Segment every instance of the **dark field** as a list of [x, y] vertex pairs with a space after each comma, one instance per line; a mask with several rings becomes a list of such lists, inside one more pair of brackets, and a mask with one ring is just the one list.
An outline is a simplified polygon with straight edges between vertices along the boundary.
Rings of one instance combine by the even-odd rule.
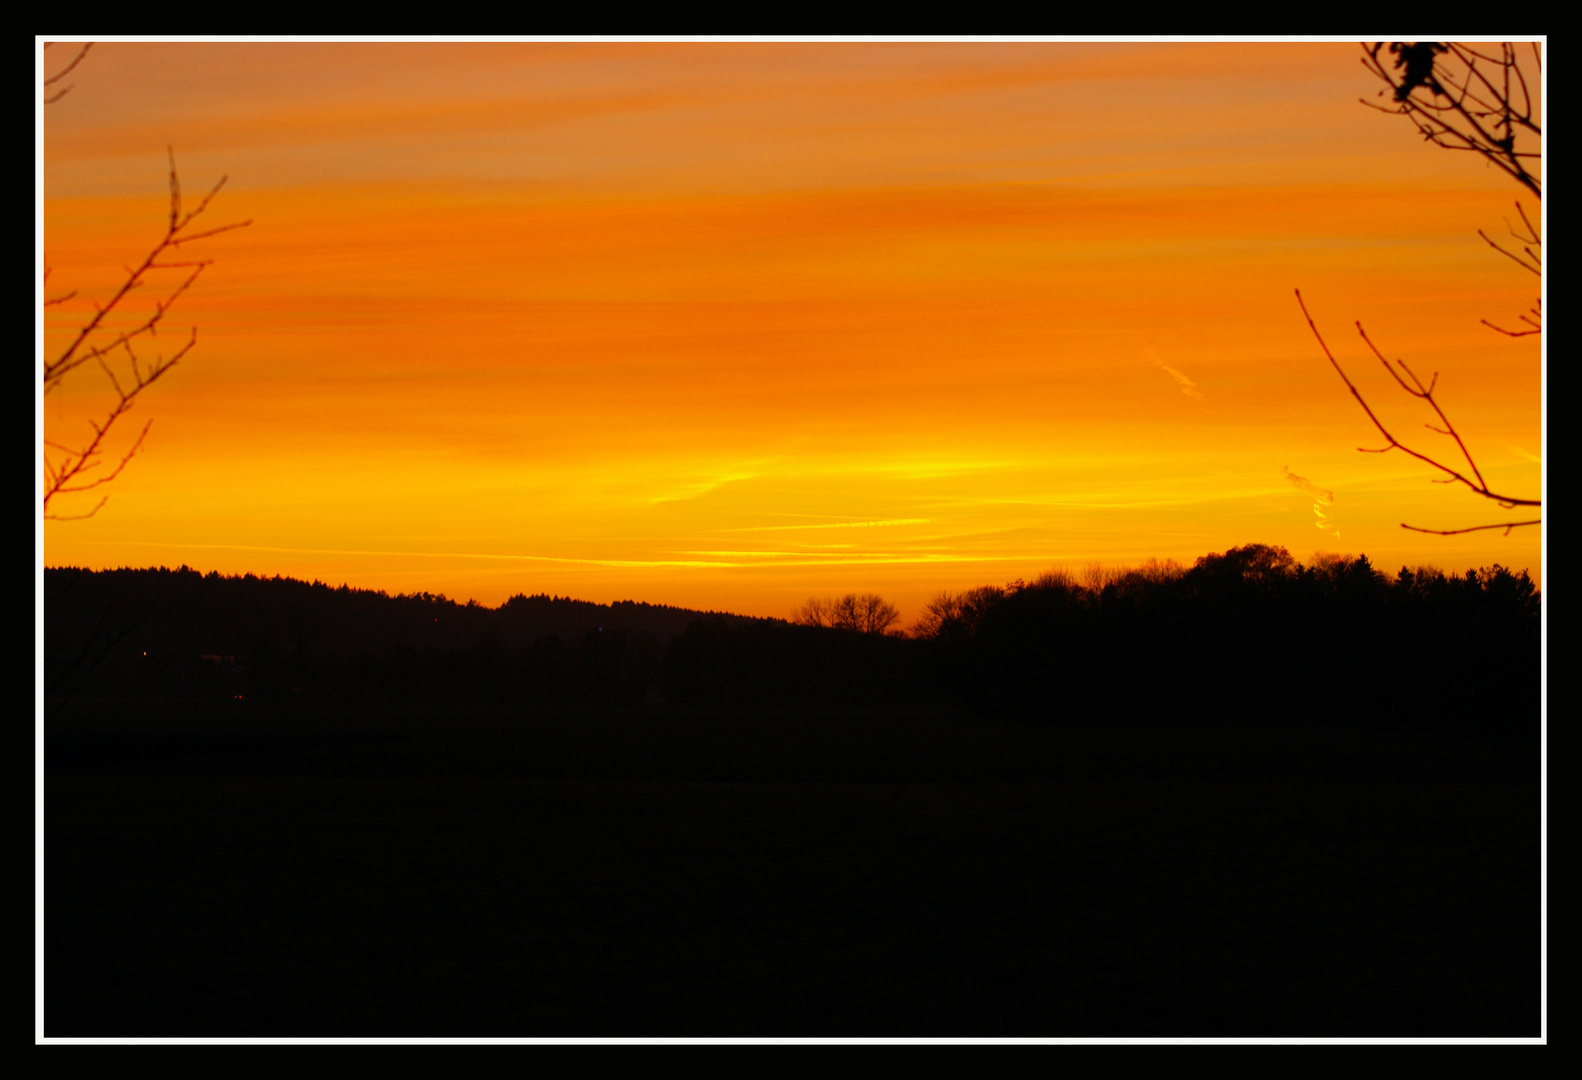
[[45, 1028], [46, 1036], [1536, 1036], [1540, 1034], [1540, 790], [1535, 740], [1397, 730], [1055, 727], [934, 716], [679, 714], [660, 710], [529, 719], [146, 712], [137, 717], [82, 707], [49, 723], [46, 745]]

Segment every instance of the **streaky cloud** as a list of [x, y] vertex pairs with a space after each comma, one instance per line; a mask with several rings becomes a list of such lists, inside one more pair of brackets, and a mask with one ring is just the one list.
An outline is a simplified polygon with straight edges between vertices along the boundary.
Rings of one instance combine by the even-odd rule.
[[1318, 519], [1316, 527], [1339, 538], [1338, 527], [1326, 509], [1334, 504], [1334, 492], [1317, 485], [1307, 478], [1291, 472], [1288, 466], [1282, 466], [1282, 472], [1286, 480], [1294, 487], [1315, 497], [1313, 510]]
[[933, 518], [901, 518], [809, 524], [761, 526], [732, 528], [717, 530], [724, 532], [775, 531], [841, 528], [861, 528], [925, 524], [931, 522]]
[[1151, 361], [1170, 376], [1180, 386], [1182, 394], [1194, 400], [1201, 402], [1205, 400], [1195, 381], [1178, 369], [1164, 363], [1152, 343], [1148, 341], [1145, 345], [1145, 349]]

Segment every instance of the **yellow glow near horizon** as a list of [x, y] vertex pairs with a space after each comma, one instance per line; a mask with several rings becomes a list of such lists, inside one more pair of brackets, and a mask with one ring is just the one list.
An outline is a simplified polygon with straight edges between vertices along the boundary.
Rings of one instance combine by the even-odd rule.
[[[930, 594], [1086, 564], [1181, 560], [1249, 541], [1368, 554], [1378, 566], [1507, 564], [1542, 576], [1538, 530], [1430, 538], [1398, 523], [1450, 528], [1501, 519], [1497, 506], [1441, 486], [1406, 456], [1355, 453], [1381, 441], [1320, 353], [1291, 293], [1299, 285], [1329, 342], [1389, 423], [1417, 433], [1426, 417], [1388, 383], [1354, 333], [1359, 318], [1387, 353], [1440, 376], [1440, 395], [1494, 489], [1538, 495], [1543, 445], [1540, 342], [1500, 337], [1478, 323], [1527, 310], [1536, 284], [1483, 245], [1475, 230], [1502, 230], [1518, 191], [1493, 171], [1421, 143], [1407, 124], [1356, 104], [1374, 91], [1349, 44], [155, 44], [105, 43], [74, 74], [75, 90], [44, 114], [44, 227], [51, 288], [81, 293], [45, 319], [46, 346], [59, 342], [160, 231], [168, 143], [191, 196], [231, 175], [209, 216], [254, 224], [199, 245], [214, 264], [170, 314], [172, 332], [199, 327], [199, 345], [131, 414], [156, 424], [98, 516], [43, 525], [46, 565], [169, 565], [293, 576], [496, 603], [519, 591], [784, 615], [809, 595], [878, 590], [913, 617]], [[43, 405], [47, 436], [73, 442], [105, 397], [86, 371]], [[1291, 473], [1334, 495], [1321, 516]]]

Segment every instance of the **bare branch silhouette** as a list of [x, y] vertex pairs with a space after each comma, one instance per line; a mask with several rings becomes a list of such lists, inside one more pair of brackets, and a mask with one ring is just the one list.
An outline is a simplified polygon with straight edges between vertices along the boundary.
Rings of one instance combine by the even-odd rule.
[[[45, 78], [43, 86], [50, 87], [75, 69], [93, 46], [92, 42], [85, 43], [73, 59], [63, 69], [52, 76]], [[74, 84], [69, 84], [54, 93], [44, 98], [44, 105], [52, 104], [58, 101], [73, 89]], [[43, 50], [48, 50], [53, 43], [44, 43]]]
[[[1388, 442], [1386, 446], [1374, 449], [1359, 447], [1360, 452], [1382, 453], [1397, 449], [1446, 474], [1441, 483], [1460, 483], [1475, 493], [1508, 509], [1520, 506], [1542, 506], [1542, 500], [1517, 498], [1492, 491], [1484, 479], [1470, 451], [1434, 396], [1437, 380], [1437, 371], [1425, 385], [1403, 360], [1394, 361], [1400, 372], [1388, 361], [1368, 336], [1359, 320], [1356, 324], [1359, 335], [1392, 378], [1406, 393], [1427, 403], [1439, 421], [1439, 426], [1428, 422], [1425, 427], [1454, 441], [1470, 472], [1470, 477], [1430, 455], [1414, 449], [1397, 439], [1382, 422], [1342, 367], [1324, 340], [1298, 289], [1296, 295], [1300, 308], [1326, 357], [1376, 428]], [[1542, 523], [1540, 519], [1453, 530], [1437, 530], [1402, 524], [1403, 529], [1446, 535], [1489, 528], [1511, 528]]]
[[[1386, 86], [1377, 95], [1391, 94], [1387, 105], [1361, 99], [1368, 107], [1409, 118], [1426, 140], [1444, 148], [1474, 152], [1507, 173], [1535, 197], [1541, 199], [1542, 131], [1536, 89], [1523, 69], [1525, 50], [1512, 43], [1501, 43], [1496, 51], [1452, 42], [1363, 43], [1363, 66]], [[1383, 448], [1357, 448], [1363, 452], [1382, 453], [1397, 449], [1446, 474], [1435, 482], [1461, 485], [1505, 508], [1542, 505], [1540, 499], [1523, 499], [1494, 492], [1488, 486], [1466, 444], [1434, 397], [1437, 371], [1425, 385], [1402, 359], [1391, 365], [1357, 321], [1359, 336], [1402, 390], [1428, 404], [1438, 421], [1423, 426], [1453, 440], [1466, 466], [1467, 474], [1400, 441], [1388, 430], [1330, 351], [1297, 289], [1297, 301], [1322, 351], [1387, 443]], [[1524, 230], [1519, 231], [1507, 221], [1507, 230], [1519, 246], [1516, 251], [1478, 230], [1483, 242], [1533, 275], [1542, 278], [1541, 234], [1519, 200], [1515, 205]], [[1521, 329], [1509, 329], [1483, 318], [1482, 324], [1513, 339], [1542, 333], [1541, 296], [1530, 310], [1518, 317]], [[1402, 524], [1403, 529], [1445, 536], [1496, 528], [1506, 530], [1542, 523], [1537, 519], [1442, 530]], [[1537, 43], [1530, 43], [1532, 68], [1541, 75], [1541, 53]]]
[[[1444, 42], [1388, 43], [1387, 55], [1394, 58], [1386, 67], [1385, 42], [1363, 43], [1363, 65], [1391, 91], [1390, 105], [1378, 105], [1363, 98], [1363, 104], [1387, 113], [1408, 116], [1427, 140], [1447, 149], [1474, 151], [1510, 175], [1536, 197], [1541, 198], [1542, 129], [1537, 119], [1538, 105], [1522, 66], [1523, 50], [1515, 43], [1502, 43], [1497, 56], [1470, 46]], [[1540, 234], [1519, 201], [1516, 206], [1526, 231], [1521, 234], [1507, 224], [1511, 235], [1521, 243], [1520, 254], [1504, 247], [1480, 229], [1477, 233], [1487, 244], [1533, 274], [1541, 277]], [[1541, 333], [1541, 300], [1518, 319], [1526, 327], [1511, 331], [1484, 318], [1483, 324], [1511, 338]], [[1541, 75], [1541, 54], [1537, 43], [1529, 43], [1533, 67]]]
[[[1407, 116], [1426, 140], [1445, 148], [1477, 153], [1512, 177], [1535, 196], [1541, 198], [1540, 151], [1532, 146], [1543, 134], [1537, 118], [1537, 104], [1522, 65], [1522, 51], [1513, 43], [1500, 43], [1497, 55], [1455, 42], [1375, 43], [1363, 45], [1363, 65], [1391, 91], [1391, 101], [1383, 106], [1362, 98], [1363, 104], [1387, 113]], [[1541, 55], [1536, 43], [1530, 43], [1534, 65], [1541, 74]]]
[[1492, 529], [1504, 529], [1507, 536], [1513, 528], [1524, 526], [1541, 524], [1541, 519], [1526, 521], [1489, 524], [1458, 529], [1448, 530], [1434, 530], [1408, 525], [1403, 523], [1401, 527], [1409, 530], [1440, 535], [1455, 535], [1463, 533]]
[[[1507, 228], [1513, 238], [1521, 242], [1520, 253], [1513, 252], [1495, 241], [1480, 229], [1479, 236], [1492, 248], [1535, 276], [1542, 277], [1541, 236], [1537, 228], [1528, 217], [1519, 200], [1515, 205], [1526, 232], [1518, 232], [1507, 220]], [[1481, 320], [1483, 324], [1507, 336], [1514, 337], [1532, 336], [1542, 332], [1541, 296], [1527, 313], [1518, 317], [1529, 328], [1521, 330], [1508, 330], [1485, 319]]]
[[[1516, 179], [1536, 197], [1541, 198], [1541, 127], [1536, 118], [1538, 107], [1522, 65], [1522, 51], [1516, 44], [1502, 43], [1496, 56], [1469, 46], [1443, 42], [1389, 43], [1390, 68], [1386, 66], [1384, 42], [1363, 45], [1363, 65], [1392, 91], [1391, 104], [1383, 106], [1362, 99], [1365, 105], [1388, 113], [1408, 116], [1427, 140], [1445, 148], [1474, 151]], [[1485, 242], [1533, 274], [1541, 276], [1540, 235], [1518, 201], [1517, 209], [1527, 232], [1509, 231], [1523, 245], [1518, 255], [1479, 231]], [[1518, 318], [1527, 328], [1511, 331], [1484, 318], [1483, 324], [1511, 338], [1541, 333], [1541, 302]], [[1533, 65], [1541, 74], [1541, 54], [1537, 43], [1530, 43]]]
[[[250, 219], [192, 233], [186, 231], [208, 208], [227, 180], [224, 175], [194, 208], [185, 212], [173, 151], [167, 148], [170, 165], [169, 179], [170, 199], [165, 233], [136, 267], [126, 267], [126, 277], [105, 304], [93, 303], [93, 313], [77, 329], [61, 353], [43, 361], [43, 391], [46, 396], [59, 388], [68, 375], [92, 361], [101, 368], [116, 398], [102, 418], [89, 421], [93, 437], [75, 448], [56, 442], [46, 442], [44, 509], [46, 519], [69, 520], [90, 517], [104, 505], [104, 499], [85, 514], [62, 515], [49, 512], [56, 496], [85, 492], [110, 482], [122, 472], [145, 440], [150, 424], [146, 424], [130, 448], [109, 473], [92, 478], [87, 475], [100, 467], [108, 438], [117, 422], [132, 408], [140, 394], [177, 364], [197, 343], [196, 327], [176, 351], [149, 361], [139, 357], [134, 347], [141, 337], [157, 338], [159, 323], [213, 260], [161, 260], [184, 244], [250, 225]], [[151, 314], [128, 329], [113, 330], [106, 324], [127, 297], [150, 280], [151, 273], [170, 270], [187, 271], [154, 306]], [[47, 307], [62, 305], [78, 295], [73, 291], [43, 301]], [[123, 375], [118, 375], [112, 360], [122, 365]], [[51, 269], [44, 269], [46, 283]]]
[[899, 610], [875, 593], [859, 594], [851, 593], [839, 598], [811, 598], [793, 612], [792, 621], [803, 625], [828, 627], [872, 634], [884, 634], [900, 617]]

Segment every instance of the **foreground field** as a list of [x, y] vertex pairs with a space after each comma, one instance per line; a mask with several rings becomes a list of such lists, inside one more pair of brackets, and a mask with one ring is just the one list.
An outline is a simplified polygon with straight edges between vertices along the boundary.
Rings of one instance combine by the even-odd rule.
[[1038, 727], [920, 716], [679, 715], [661, 712], [536, 718], [117, 714], [86, 709], [52, 723], [46, 744], [45, 1027], [47, 1036], [1537, 1036], [1540, 1022], [1540, 804], [1536, 745], [1505, 739], [1399, 731]]

